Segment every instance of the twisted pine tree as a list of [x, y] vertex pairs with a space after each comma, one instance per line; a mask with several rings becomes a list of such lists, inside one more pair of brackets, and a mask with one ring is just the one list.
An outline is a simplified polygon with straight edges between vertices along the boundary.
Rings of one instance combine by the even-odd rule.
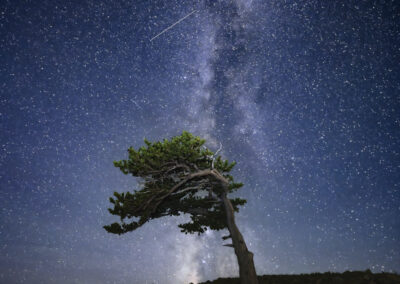
[[253, 260], [253, 254], [248, 250], [243, 237], [235, 223], [234, 212], [239, 212], [239, 206], [245, 204], [246, 200], [238, 198], [230, 199], [226, 196], [244, 185], [240, 183], [235, 183], [233, 178], [229, 173], [236, 164], [223, 161], [220, 156], [214, 159], [214, 153], [206, 148], [201, 147], [206, 141], [183, 130], [182, 136], [173, 137], [170, 142], [166, 139], [162, 142], [152, 143], [145, 139], [144, 141], [147, 147], [140, 147], [137, 151], [131, 146], [128, 150], [130, 159], [113, 162], [124, 174], [130, 174], [135, 177], [141, 178], [144, 183], [143, 188], [134, 192], [118, 193], [114, 191], [114, 197], [109, 198], [114, 207], [108, 209], [111, 214], [119, 216], [121, 221], [104, 227], [109, 233], [122, 234], [135, 230], [150, 220], [166, 216], [177, 216], [183, 213], [191, 214], [191, 222], [178, 225], [183, 233], [203, 233], [208, 229], [215, 230], [228, 229], [230, 234], [222, 239], [232, 239], [232, 244], [224, 245], [233, 247], [238, 261], [241, 284], [258, 284], [257, 278]]

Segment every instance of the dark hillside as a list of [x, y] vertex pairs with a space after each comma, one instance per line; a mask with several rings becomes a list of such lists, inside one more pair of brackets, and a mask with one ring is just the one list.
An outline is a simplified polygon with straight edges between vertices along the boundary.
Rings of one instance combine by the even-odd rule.
[[[400, 284], [400, 275], [392, 273], [379, 273], [373, 274], [368, 270], [366, 271], [355, 271], [351, 272], [347, 271], [343, 273], [333, 273], [329, 272], [323, 273], [317, 273], [294, 275], [269, 275], [259, 276], [259, 284], [340, 284]], [[198, 284], [240, 284], [239, 279], [237, 278], [218, 278], [217, 280], [204, 282]]]

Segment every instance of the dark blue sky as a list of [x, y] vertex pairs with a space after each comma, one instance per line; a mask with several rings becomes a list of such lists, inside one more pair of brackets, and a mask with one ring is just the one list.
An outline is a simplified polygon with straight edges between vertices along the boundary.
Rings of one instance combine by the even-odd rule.
[[[122, 174], [111, 162], [127, 158], [127, 147], [142, 147], [144, 138], [154, 141], [170, 138], [186, 130], [207, 140], [206, 146], [215, 151], [221, 141], [223, 157], [238, 164], [231, 173], [246, 186], [236, 193], [249, 201], [237, 216], [238, 225], [255, 257], [257, 274], [298, 273], [353, 270], [399, 271], [400, 267], [400, 71], [399, 4], [394, 1], [263, 1], [259, 0], [209, 1], [78, 1], [2, 1], [0, 5], [0, 128], [0, 283], [189, 283], [239, 274], [233, 250], [222, 246], [221, 236], [226, 232], [210, 232], [201, 236], [182, 235], [176, 225], [186, 217], [160, 219], [147, 224], [135, 232], [121, 236], [108, 234], [101, 226], [117, 221], [106, 211], [112, 192], [133, 190], [139, 186], [133, 178]], [[154, 40], [150, 39], [194, 10], [196, 12]]]

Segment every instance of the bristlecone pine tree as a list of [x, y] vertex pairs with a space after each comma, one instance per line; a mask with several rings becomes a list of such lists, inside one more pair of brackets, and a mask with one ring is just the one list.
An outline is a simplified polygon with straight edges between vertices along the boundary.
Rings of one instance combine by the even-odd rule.
[[113, 162], [124, 174], [130, 174], [135, 177], [141, 178], [144, 183], [143, 188], [132, 193], [114, 193], [110, 200], [114, 207], [108, 209], [111, 214], [119, 216], [121, 221], [104, 227], [109, 233], [122, 234], [135, 230], [150, 220], [165, 216], [177, 216], [183, 213], [191, 214], [191, 222], [178, 225], [183, 233], [203, 233], [208, 229], [215, 230], [228, 229], [230, 234], [222, 239], [232, 239], [232, 244], [224, 245], [233, 247], [238, 261], [241, 284], [258, 284], [257, 278], [253, 260], [253, 254], [248, 250], [243, 237], [235, 222], [234, 213], [239, 211], [238, 206], [245, 204], [246, 200], [238, 198], [230, 199], [226, 196], [244, 185], [240, 183], [235, 183], [233, 177], [228, 174], [236, 164], [223, 161], [219, 155], [216, 159], [213, 152], [202, 146], [206, 141], [183, 130], [182, 136], [173, 137], [170, 142], [166, 139], [162, 142], [152, 143], [145, 139], [144, 141], [147, 147], [141, 147], [136, 151], [132, 146], [128, 150], [130, 159]]

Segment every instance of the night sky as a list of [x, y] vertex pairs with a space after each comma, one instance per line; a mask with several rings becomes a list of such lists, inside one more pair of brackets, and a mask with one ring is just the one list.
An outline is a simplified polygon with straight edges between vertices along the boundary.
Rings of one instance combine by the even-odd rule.
[[[222, 145], [221, 157], [237, 163], [231, 174], [244, 185], [235, 195], [249, 200], [235, 217], [250, 250], [254, 252], [257, 274], [283, 274], [370, 269], [374, 272], [400, 270], [400, 6], [398, 1], [284, 1], [280, 0], [190, 1], [104, 1], [23, 1], [7, 0], [0, 3], [0, 283], [188, 283], [238, 275], [237, 261], [232, 248], [222, 247], [224, 231], [208, 231], [202, 236], [182, 234], [176, 225], [189, 216], [159, 218], [133, 232], [120, 236], [107, 233], [102, 227], [119, 220], [108, 213], [109, 199], [113, 192], [132, 191], [141, 187], [135, 178], [125, 175], [113, 166], [113, 161], [127, 158], [127, 148], [144, 146], [144, 137], [153, 142], [179, 135], [185, 130], [208, 141], [204, 144], [214, 152]], [[194, 13], [151, 41], [155, 36], [193, 11]]]

